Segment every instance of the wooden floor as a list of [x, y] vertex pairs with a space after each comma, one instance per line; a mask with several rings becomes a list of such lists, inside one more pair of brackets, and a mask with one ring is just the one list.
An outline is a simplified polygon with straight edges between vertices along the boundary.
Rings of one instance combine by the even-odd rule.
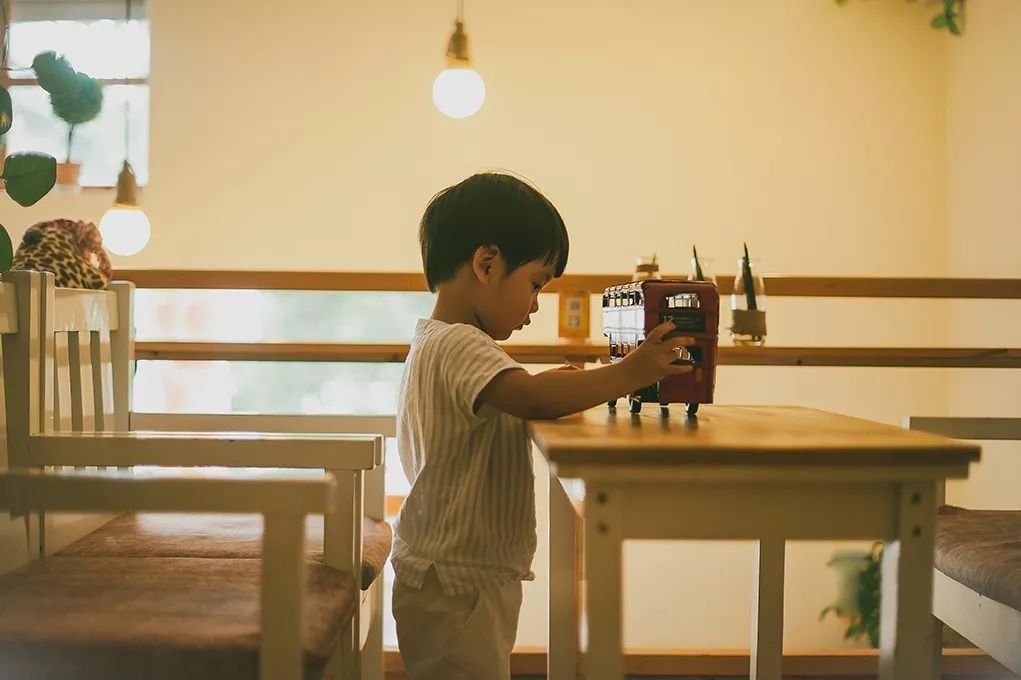
[[[626, 669], [629, 678], [657, 678], [661, 680], [727, 680], [749, 677], [749, 658], [747, 650], [681, 650], [673, 651], [633, 649], [626, 652]], [[878, 673], [878, 652], [871, 649], [833, 649], [827, 650], [786, 651], [784, 655], [783, 666], [785, 680], [799, 680], [803, 678], [841, 678], [845, 680], [874, 680]], [[958, 680], [1019, 680], [1012, 674], [979, 650], [971, 648], [943, 650], [943, 677]], [[512, 673], [515, 680], [538, 680], [545, 677], [546, 654], [543, 649], [517, 648], [512, 657]], [[399, 654], [388, 650], [385, 662], [386, 680], [407, 680]]]

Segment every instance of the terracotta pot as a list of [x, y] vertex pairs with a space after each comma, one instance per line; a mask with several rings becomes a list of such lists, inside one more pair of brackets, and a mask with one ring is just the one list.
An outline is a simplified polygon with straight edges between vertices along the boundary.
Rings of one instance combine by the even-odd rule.
[[80, 163], [57, 163], [56, 183], [60, 185], [69, 186], [77, 186], [80, 168]]

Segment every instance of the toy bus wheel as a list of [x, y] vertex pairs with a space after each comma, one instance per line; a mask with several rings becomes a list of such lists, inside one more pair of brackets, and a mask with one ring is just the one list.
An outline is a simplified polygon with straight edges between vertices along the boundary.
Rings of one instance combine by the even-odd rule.
[[666, 404], [660, 404], [660, 413], [662, 417], [669, 417], [669, 406]]
[[607, 406], [611, 409], [616, 409], [617, 404], [617, 400], [615, 399], [607, 402]]
[[639, 399], [631, 398], [629, 402], [630, 404], [630, 412], [633, 414], [637, 414], [641, 412], [642, 406], [642, 401]]
[[697, 402], [692, 404], [686, 404], [685, 408], [687, 415], [691, 416], [695, 416], [699, 409], [699, 405]]

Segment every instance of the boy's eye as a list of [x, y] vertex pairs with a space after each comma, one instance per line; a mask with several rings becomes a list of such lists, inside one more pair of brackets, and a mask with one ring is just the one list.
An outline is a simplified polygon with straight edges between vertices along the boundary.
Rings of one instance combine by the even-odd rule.
[[540, 291], [542, 289], [543, 285], [544, 284], [537, 283], [533, 283], [533, 287], [536, 292]]

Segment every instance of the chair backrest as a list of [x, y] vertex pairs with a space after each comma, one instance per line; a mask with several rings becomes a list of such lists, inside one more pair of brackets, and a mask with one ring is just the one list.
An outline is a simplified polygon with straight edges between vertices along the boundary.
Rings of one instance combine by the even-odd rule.
[[100, 291], [54, 288], [50, 277], [43, 281], [44, 315], [44, 356], [51, 358], [52, 364], [44, 374], [51, 379], [43, 389], [52, 389], [52, 423], [55, 431], [126, 431], [129, 425], [133, 356], [132, 283], [115, 282], [109, 290]]
[[54, 431], [107, 431], [128, 429], [131, 392], [131, 372], [133, 348], [132, 284], [117, 282], [107, 291], [56, 289], [51, 273], [9, 272], [3, 276], [15, 289], [18, 332], [4, 336], [4, 350], [7, 435], [9, 445], [8, 464], [13, 467], [34, 466], [27, 440], [31, 435]]
[[[37, 467], [29, 443], [30, 436], [53, 431], [103, 431], [127, 429], [130, 400], [130, 376], [133, 329], [131, 310], [131, 284], [119, 284], [107, 291], [56, 289], [52, 273], [17, 271], [3, 274], [5, 284], [13, 290], [17, 329], [3, 336], [4, 389], [6, 422], [7, 465], [11, 467]], [[23, 534], [30, 559], [63, 546], [106, 521], [105, 516], [43, 515], [25, 518]]]

